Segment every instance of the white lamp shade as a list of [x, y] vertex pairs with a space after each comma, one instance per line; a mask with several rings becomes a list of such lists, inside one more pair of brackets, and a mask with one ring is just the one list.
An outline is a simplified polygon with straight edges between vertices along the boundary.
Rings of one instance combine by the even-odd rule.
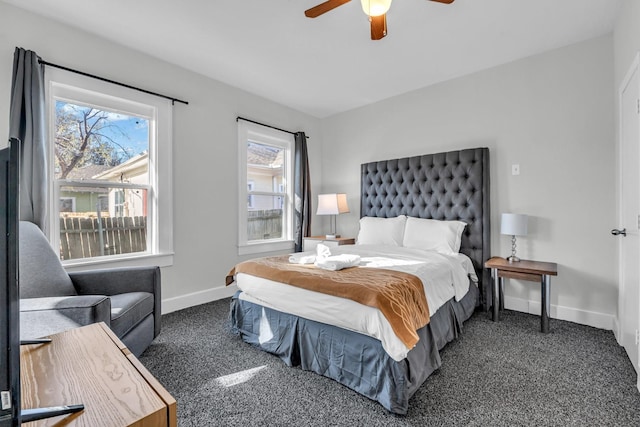
[[527, 225], [528, 219], [527, 215], [523, 214], [503, 213], [501, 217], [501, 234], [517, 236], [527, 236]]
[[366, 15], [371, 16], [379, 16], [385, 14], [389, 10], [392, 0], [361, 0], [362, 9]]
[[316, 215], [336, 215], [344, 213], [349, 213], [346, 194], [337, 194], [322, 194], [318, 195], [318, 205]]

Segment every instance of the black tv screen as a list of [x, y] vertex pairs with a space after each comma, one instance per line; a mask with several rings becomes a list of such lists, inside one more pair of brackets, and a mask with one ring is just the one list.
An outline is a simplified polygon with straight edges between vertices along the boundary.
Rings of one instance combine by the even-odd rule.
[[22, 409], [20, 387], [20, 344], [47, 344], [51, 340], [46, 338], [20, 342], [19, 258], [19, 172], [21, 144], [18, 139], [10, 139], [8, 148], [0, 150], [0, 399], [0, 427], [16, 427], [23, 423], [78, 412], [85, 408], [82, 404]]
[[18, 246], [19, 208], [19, 153], [20, 145], [19, 141], [11, 139], [8, 148], [0, 150], [0, 307], [0, 426], [15, 426], [20, 424], [20, 342], [19, 319]]

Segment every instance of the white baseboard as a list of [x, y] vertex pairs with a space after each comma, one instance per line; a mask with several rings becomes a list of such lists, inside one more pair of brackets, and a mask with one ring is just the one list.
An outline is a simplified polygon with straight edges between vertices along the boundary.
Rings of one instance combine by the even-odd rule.
[[[561, 306], [551, 305], [550, 312], [551, 319], [559, 319], [607, 330], [612, 330], [616, 335], [617, 327], [617, 318], [613, 315], [583, 310]], [[536, 315], [540, 315], [541, 311], [541, 302], [505, 296], [504, 301], [504, 305], [506, 309], [523, 312]]]
[[213, 288], [207, 290], [179, 296], [162, 300], [162, 314], [165, 314], [183, 309], [194, 306], [229, 297], [233, 295], [238, 289], [235, 284], [230, 286]]
[[615, 337], [618, 344], [622, 346], [622, 341], [620, 325], [617, 317], [614, 316], [613, 323], [614, 321], [613, 332]]

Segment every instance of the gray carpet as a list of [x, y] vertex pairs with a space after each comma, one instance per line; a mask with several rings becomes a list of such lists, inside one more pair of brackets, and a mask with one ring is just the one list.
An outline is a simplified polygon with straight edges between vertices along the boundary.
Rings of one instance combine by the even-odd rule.
[[[276, 357], [253, 348], [229, 332], [227, 320], [230, 299], [223, 299], [162, 316], [162, 333], [139, 359], [177, 400], [179, 426], [257, 426], [264, 425], [327, 426], [444, 426], [455, 425], [484, 426], [640, 426], [640, 394], [635, 386], [636, 374], [623, 349], [617, 344], [612, 332], [558, 320], [551, 320], [551, 332], [547, 335], [539, 333], [539, 317], [506, 310], [500, 323], [490, 322], [488, 313], [476, 313], [465, 325], [462, 337], [442, 350], [443, 367], [430, 377], [411, 399], [407, 416], [393, 416], [378, 404], [327, 378], [287, 366]], [[246, 378], [236, 374], [246, 370]]]

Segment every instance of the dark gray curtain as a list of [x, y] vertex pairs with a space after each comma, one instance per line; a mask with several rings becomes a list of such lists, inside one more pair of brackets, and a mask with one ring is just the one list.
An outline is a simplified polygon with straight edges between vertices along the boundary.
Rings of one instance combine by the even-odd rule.
[[294, 188], [295, 196], [294, 229], [295, 251], [301, 253], [303, 244], [303, 237], [310, 236], [311, 224], [311, 191], [306, 136], [304, 132], [296, 132], [295, 137], [294, 170]]
[[35, 52], [15, 47], [11, 92], [9, 136], [22, 141], [21, 157], [20, 192], [20, 218], [34, 223], [46, 232], [47, 224], [47, 184], [48, 176], [47, 169], [45, 137], [46, 133], [45, 124], [44, 66], [38, 63], [39, 58]]

